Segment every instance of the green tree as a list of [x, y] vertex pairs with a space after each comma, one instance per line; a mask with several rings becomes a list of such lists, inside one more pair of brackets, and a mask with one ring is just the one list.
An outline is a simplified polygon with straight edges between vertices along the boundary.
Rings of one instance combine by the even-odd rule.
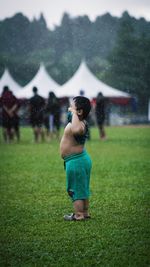
[[[94, 22], [91, 22], [88, 16], [80, 16], [73, 18], [66, 13], [64, 14], [60, 25], [55, 27], [53, 30], [48, 29], [43, 15], [41, 14], [40, 18], [29, 21], [23, 14], [19, 13], [10, 18], [0, 21], [0, 76], [4, 72], [4, 67], [8, 67], [11, 71], [12, 75], [14, 75], [17, 81], [24, 85], [32, 78], [38, 68], [41, 61], [45, 64], [51, 75], [58, 81], [62, 83], [71, 77], [73, 72], [77, 68], [79, 63], [82, 58], [86, 59], [93, 72], [99, 77], [104, 79], [108, 71], [107, 80], [113, 85], [123, 90], [128, 90], [133, 93], [139, 93], [141, 97], [141, 86], [138, 90], [137, 75], [138, 71], [137, 67], [143, 59], [147, 67], [147, 59], [149, 56], [148, 51], [143, 48], [149, 46], [150, 28], [150, 23], [142, 18], [138, 20], [132, 17], [125, 11], [121, 18], [113, 17], [108, 13], [102, 16], [98, 16]], [[117, 38], [117, 47], [116, 40], [118, 28], [124, 21], [128, 22], [127, 28], [121, 26], [122, 32], [122, 43]], [[148, 76], [144, 67], [140, 72], [144, 78], [144, 88], [148, 87]], [[112, 58], [108, 62], [107, 57], [114, 47]], [[146, 36], [142, 43], [140, 40], [142, 32]], [[135, 32], [131, 31], [129, 37], [129, 28], [131, 25]], [[111, 61], [111, 68], [108, 73], [110, 63]], [[143, 95], [146, 89], [142, 89]], [[119, 70], [119, 63], [121, 66]], [[122, 58], [123, 53], [124, 59]]]
[[149, 75], [147, 75], [149, 66], [150, 58], [148, 46], [149, 44], [149, 38], [143, 38], [143, 36], [137, 36], [135, 33], [134, 28], [131, 21], [129, 17], [124, 17], [121, 23], [115, 48], [113, 50], [108, 59], [110, 64], [110, 67], [105, 77], [106, 80], [113, 86], [119, 89], [127, 92], [134, 96], [137, 96], [139, 100], [139, 104], [141, 111], [146, 111], [145, 107], [147, 106], [147, 101], [149, 93], [148, 89], [150, 85], [149, 80]]

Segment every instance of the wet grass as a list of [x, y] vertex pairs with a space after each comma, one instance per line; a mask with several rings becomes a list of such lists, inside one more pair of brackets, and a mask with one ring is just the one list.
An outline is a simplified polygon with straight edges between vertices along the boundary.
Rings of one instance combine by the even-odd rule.
[[87, 149], [92, 158], [93, 166], [91, 181], [91, 190], [90, 207], [92, 219], [84, 222], [63, 222], [63, 215], [72, 211], [72, 204], [68, 198], [65, 189], [65, 173], [63, 167], [63, 162], [59, 155], [59, 144], [56, 140], [50, 143], [36, 144], [32, 143], [32, 134], [31, 129], [26, 128], [21, 130], [22, 140], [20, 144], [3, 144], [2, 139], [0, 145], [0, 208], [1, 212], [0, 223], [0, 266], [11, 266], [15, 267], [34, 266], [66, 267], [75, 266], [87, 267], [104, 266], [126, 267], [127, 266], [139, 267], [150, 266], [150, 260], [149, 256], [150, 246], [150, 228], [149, 217], [150, 191], [150, 128], [138, 127], [112, 127], [106, 129], [109, 139], [102, 143], [98, 138], [98, 130], [93, 128], [91, 131], [93, 137], [87, 144]]

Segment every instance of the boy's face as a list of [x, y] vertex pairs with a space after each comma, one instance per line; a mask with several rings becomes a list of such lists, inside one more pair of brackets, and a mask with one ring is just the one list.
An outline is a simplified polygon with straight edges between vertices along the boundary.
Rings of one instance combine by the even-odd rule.
[[83, 110], [82, 109], [78, 110], [77, 109], [77, 108], [74, 101], [72, 100], [70, 104], [70, 108], [69, 106], [68, 111], [72, 111], [70, 112], [76, 111], [76, 113], [80, 118], [82, 116]]

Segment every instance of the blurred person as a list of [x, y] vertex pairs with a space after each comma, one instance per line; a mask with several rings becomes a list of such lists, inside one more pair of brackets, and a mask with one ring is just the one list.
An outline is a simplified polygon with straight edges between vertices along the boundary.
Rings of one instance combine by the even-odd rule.
[[105, 99], [102, 93], [100, 92], [99, 92], [96, 99], [95, 113], [96, 117], [97, 125], [98, 125], [99, 133], [101, 140], [105, 140], [106, 139], [106, 135], [104, 126], [105, 118]]
[[3, 135], [4, 141], [9, 143], [9, 142], [13, 140], [14, 136], [14, 121], [15, 113], [17, 109], [17, 100], [16, 98], [9, 89], [9, 87], [8, 86], [4, 86], [3, 91], [1, 97], [2, 115], [2, 119]]
[[35, 142], [39, 142], [40, 140], [44, 141], [44, 132], [43, 128], [44, 120], [44, 114], [45, 102], [44, 98], [39, 95], [38, 96], [38, 91], [37, 87], [32, 87], [34, 88], [32, 90], [34, 95], [31, 99], [30, 97], [29, 104], [30, 118], [30, 122], [31, 124], [33, 129], [34, 137]]
[[12, 121], [14, 132], [14, 137], [16, 137], [16, 139], [19, 143], [20, 139], [20, 120], [18, 112], [20, 107], [20, 104], [19, 99], [15, 98], [17, 97], [13, 95], [13, 92], [12, 94], [15, 100], [16, 106], [15, 104], [15, 108], [12, 113]]
[[45, 109], [45, 126], [47, 130], [47, 136], [51, 139], [56, 135], [57, 138], [59, 138], [60, 124], [60, 105], [59, 100], [54, 93], [54, 92], [50, 91], [49, 94], [47, 102]]

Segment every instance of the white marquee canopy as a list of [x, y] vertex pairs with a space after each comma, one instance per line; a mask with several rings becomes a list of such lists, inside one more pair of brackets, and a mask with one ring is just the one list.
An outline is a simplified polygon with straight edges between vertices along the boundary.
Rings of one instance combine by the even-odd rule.
[[37, 73], [33, 79], [21, 90], [17, 92], [17, 97], [20, 98], [29, 98], [33, 96], [33, 94], [32, 90], [34, 86], [38, 88], [38, 94], [42, 96], [43, 97], [47, 98], [50, 91], [52, 91], [58, 96], [57, 92], [60, 85], [51, 78], [43, 64], [41, 64], [39, 69]]
[[3, 87], [6, 86], [10, 87], [9, 88], [13, 93], [15, 96], [17, 93], [17, 92], [21, 91], [21, 87], [22, 88], [12, 77], [8, 69], [6, 68], [0, 80], [0, 95], [1, 95], [3, 91]]
[[73, 97], [79, 95], [80, 95], [80, 91], [83, 91], [85, 96], [89, 98], [95, 98], [100, 91], [105, 97], [130, 97], [130, 95], [119, 90], [113, 88], [107, 85], [101, 81], [90, 71], [85, 62], [86, 61], [82, 61], [78, 69], [72, 77], [72, 78], [59, 88], [58, 95], [60, 97]]
[[7, 85], [14, 94], [19, 98], [30, 98], [33, 94], [32, 90], [35, 85], [38, 89], [38, 93], [43, 97], [47, 98], [50, 91], [53, 91], [57, 97], [73, 97], [81, 94], [81, 91], [87, 97], [91, 99], [96, 97], [100, 91], [105, 97], [122, 98], [127, 98], [131, 97], [129, 94], [113, 88], [107, 85], [98, 79], [89, 69], [84, 61], [82, 61], [79, 67], [73, 76], [66, 83], [61, 86], [55, 81], [51, 77], [42, 63], [37, 73], [31, 81], [23, 88], [16, 82], [14, 80], [7, 69], [6, 69], [0, 80], [0, 94], [1, 94], [5, 85]]

